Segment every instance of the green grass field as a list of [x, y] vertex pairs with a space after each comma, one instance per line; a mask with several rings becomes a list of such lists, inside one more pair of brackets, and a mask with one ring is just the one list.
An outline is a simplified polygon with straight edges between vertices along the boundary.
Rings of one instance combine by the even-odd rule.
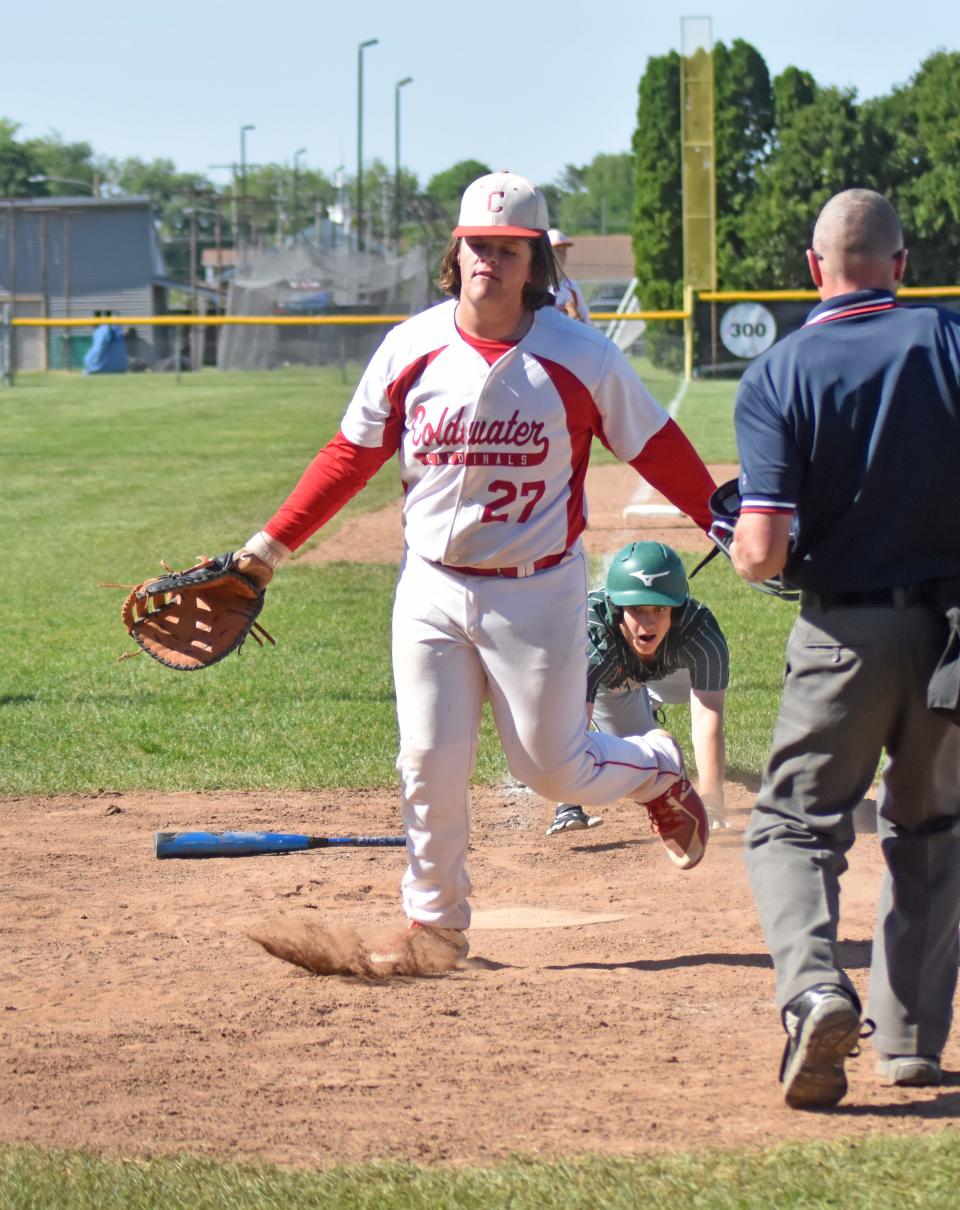
[[265, 1166], [220, 1165], [196, 1158], [106, 1161], [87, 1155], [0, 1146], [0, 1204], [7, 1210], [113, 1210], [359, 1210], [660, 1210], [809, 1210], [816, 1207], [841, 1207], [845, 1210], [947, 1210], [956, 1206], [960, 1172], [960, 1141], [954, 1129], [916, 1140], [890, 1139], [781, 1147], [758, 1153], [718, 1152], [643, 1160], [587, 1158], [547, 1165], [518, 1161], [487, 1169], [419, 1168], [411, 1164], [382, 1164], [302, 1173]]
[[[4, 436], [0, 487], [11, 576], [0, 620], [5, 675], [0, 692], [0, 792], [6, 796], [134, 789], [291, 788], [395, 784], [396, 725], [389, 661], [389, 616], [396, 568], [376, 565], [290, 566], [272, 585], [262, 619], [279, 641], [276, 650], [246, 649], [201, 675], [178, 675], [143, 657], [118, 663], [115, 657], [133, 648], [118, 619], [123, 591], [97, 587], [103, 581], [133, 582], [160, 571], [161, 558], [176, 567], [239, 544], [273, 512], [315, 450], [334, 433], [350, 391], [338, 371], [286, 370], [255, 374], [122, 377], [22, 376], [13, 390], [0, 391]], [[5, 1207], [542, 1206], [935, 1206], [955, 1204], [960, 1165], [954, 1133], [931, 1138], [790, 1148], [778, 1153], [675, 1156], [653, 1162], [581, 1160], [565, 1165], [508, 1165], [485, 1171], [423, 1171], [411, 1166], [377, 1167], [317, 1174], [225, 1166], [192, 1160], [118, 1161], [0, 1146], [0, 1205]], [[731, 645], [733, 677], [728, 708], [729, 776], [752, 780], [760, 771], [777, 705], [785, 639], [794, 608], [743, 587], [723, 560], [714, 560], [695, 582], [696, 592], [714, 607]], [[677, 416], [707, 462], [734, 461], [731, 384], [693, 383]], [[379, 506], [400, 492], [395, 469], [390, 463], [336, 521]], [[498, 780], [505, 771], [498, 743], [486, 724], [476, 775], [480, 782]], [[675, 377], [641, 368], [663, 403], [678, 389]], [[685, 710], [671, 707], [670, 725], [686, 740]]]
[[[290, 565], [271, 587], [262, 621], [278, 640], [277, 649], [260, 651], [255, 644], [201, 675], [171, 674], [144, 656], [118, 664], [116, 656], [136, 649], [118, 622], [124, 591], [97, 587], [104, 582], [130, 583], [161, 572], [160, 559], [178, 567], [239, 544], [273, 512], [316, 449], [335, 432], [349, 392], [338, 371], [289, 370], [252, 375], [207, 373], [175, 379], [151, 375], [95, 378], [22, 376], [16, 388], [0, 395], [6, 437], [0, 493], [17, 576], [15, 606], [0, 615], [7, 674], [0, 698], [0, 793], [13, 794], [143, 789], [296, 788], [393, 784], [396, 734], [389, 656], [389, 618], [396, 568], [378, 565]], [[735, 648], [729, 759], [733, 776], [758, 769], [773, 716], [788, 607], [743, 588], [722, 561], [713, 562], [695, 584], [715, 608]], [[693, 386], [683, 404], [698, 421], [690, 434], [709, 462], [729, 455], [716, 433], [729, 425], [731, 387]], [[331, 525], [400, 494], [399, 479], [391, 462]], [[487, 722], [476, 771], [479, 781], [499, 780], [505, 772], [500, 748]], [[652, 388], [666, 401], [677, 389], [676, 377], [644, 367]], [[684, 735], [685, 710], [670, 721]]]

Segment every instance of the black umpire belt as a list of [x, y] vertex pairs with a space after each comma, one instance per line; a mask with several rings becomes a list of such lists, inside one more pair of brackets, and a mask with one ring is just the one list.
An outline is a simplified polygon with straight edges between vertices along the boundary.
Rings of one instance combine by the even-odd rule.
[[836, 608], [867, 607], [887, 607], [902, 609], [911, 606], [930, 603], [929, 585], [921, 583], [912, 585], [870, 590], [842, 592], [813, 592], [805, 590], [801, 591], [801, 605], [812, 606], [825, 610]]
[[801, 594], [801, 604], [825, 609], [849, 607], [883, 607], [902, 609], [915, 605], [926, 605], [944, 619], [946, 633], [945, 646], [928, 685], [927, 704], [929, 709], [951, 723], [960, 726], [960, 578], [953, 577], [918, 584], [882, 589], [840, 593], [815, 593], [804, 590]]

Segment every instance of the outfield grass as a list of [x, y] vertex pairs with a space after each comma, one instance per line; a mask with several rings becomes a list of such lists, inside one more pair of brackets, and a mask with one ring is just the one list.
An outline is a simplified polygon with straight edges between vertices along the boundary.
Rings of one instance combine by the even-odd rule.
[[517, 1160], [486, 1169], [420, 1168], [411, 1164], [382, 1164], [335, 1168], [325, 1172], [291, 1171], [269, 1166], [219, 1165], [211, 1161], [188, 1158], [111, 1161], [84, 1154], [0, 1146], [0, 1204], [7, 1210], [113, 1210], [223, 1210], [419, 1210], [455, 1207], [459, 1210], [575, 1210], [809, 1210], [814, 1207], [842, 1207], [846, 1210], [943, 1210], [956, 1206], [960, 1177], [960, 1136], [950, 1129], [929, 1137], [788, 1145], [758, 1153], [711, 1152], [694, 1155], [674, 1154], [645, 1160], [590, 1158], [547, 1164]]
[[[199, 374], [176, 379], [157, 375], [105, 377], [21, 376], [15, 389], [1, 394], [6, 438], [0, 494], [15, 585], [0, 619], [6, 678], [0, 696], [0, 793], [13, 794], [145, 789], [308, 788], [393, 784], [397, 734], [389, 656], [389, 619], [396, 568], [382, 565], [290, 565], [271, 587], [262, 621], [279, 641], [275, 651], [254, 646], [201, 674], [170, 673], [144, 656], [118, 664], [116, 656], [135, 649], [118, 620], [123, 590], [97, 588], [103, 582], [131, 583], [160, 571], [160, 559], [179, 567], [242, 542], [276, 508], [316, 449], [335, 432], [350, 391], [338, 372], [295, 369], [255, 374]], [[697, 590], [714, 606], [734, 646], [734, 689], [730, 705], [731, 773], [759, 769], [771, 724], [789, 608], [743, 588], [726, 567], [715, 562], [696, 581]], [[332, 524], [398, 496], [401, 486], [391, 462]], [[506, 768], [488, 717], [476, 767], [479, 781], [499, 780]], [[693, 414], [702, 388], [711, 396], [703, 406], [711, 416], [730, 404], [716, 398], [716, 384], [693, 385], [683, 404]], [[654, 390], [666, 401], [678, 389], [675, 376], [640, 366]], [[681, 707], [670, 721], [684, 737], [687, 713]]]

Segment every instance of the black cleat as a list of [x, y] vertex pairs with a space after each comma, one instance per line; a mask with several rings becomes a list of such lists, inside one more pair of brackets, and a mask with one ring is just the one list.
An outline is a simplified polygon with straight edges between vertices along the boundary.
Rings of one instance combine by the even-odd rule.
[[572, 804], [561, 804], [558, 808], [554, 819], [546, 831], [547, 836], [557, 835], [562, 832], [583, 830], [599, 826], [602, 822], [602, 817], [588, 815], [581, 806]]
[[783, 1020], [788, 1036], [780, 1073], [787, 1105], [796, 1108], [815, 1108], [835, 1106], [846, 1093], [848, 1087], [844, 1067], [846, 1058], [857, 1052], [861, 1029], [860, 1008], [852, 996], [840, 986], [820, 984], [795, 997], [783, 1010]]

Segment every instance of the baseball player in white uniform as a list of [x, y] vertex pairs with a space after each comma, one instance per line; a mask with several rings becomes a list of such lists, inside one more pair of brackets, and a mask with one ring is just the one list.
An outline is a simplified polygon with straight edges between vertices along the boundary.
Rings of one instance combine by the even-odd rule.
[[547, 799], [598, 805], [626, 797], [644, 803], [670, 858], [683, 869], [699, 862], [708, 836], [704, 807], [686, 778], [678, 745], [665, 730], [627, 739], [586, 730], [587, 565], [580, 537], [586, 525], [584, 482], [593, 437], [602, 441], [705, 529], [711, 523], [707, 500], [715, 484], [691, 444], [652, 397], [612, 341], [559, 313], [552, 305], [557, 278], [544, 196], [525, 178], [505, 171], [484, 176], [468, 186], [439, 279], [452, 298], [392, 328], [371, 360], [343, 417], [340, 431], [317, 455], [276, 515], [235, 554], [235, 563], [266, 583], [279, 563], [324, 524], [389, 458], [396, 458], [404, 487], [404, 544], [393, 613], [392, 648], [400, 738], [398, 765], [409, 864], [402, 881], [403, 906], [413, 928], [426, 928], [464, 953], [470, 917], [468, 873], [469, 789], [484, 698], [489, 699], [511, 774]]
[[553, 227], [547, 232], [557, 262], [559, 273], [559, 282], [555, 298], [555, 306], [570, 317], [585, 323], [590, 323], [589, 310], [578, 283], [566, 274], [566, 261], [569, 248], [573, 246], [574, 241], [570, 239], [559, 229]]

